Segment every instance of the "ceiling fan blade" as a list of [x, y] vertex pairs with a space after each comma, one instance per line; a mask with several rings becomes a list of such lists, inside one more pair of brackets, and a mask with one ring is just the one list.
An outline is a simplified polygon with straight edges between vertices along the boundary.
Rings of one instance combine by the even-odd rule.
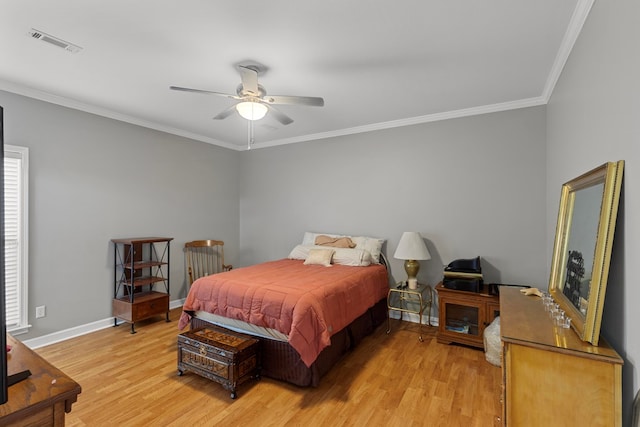
[[224, 110], [214, 117], [212, 118], [215, 120], [221, 120], [226, 118], [232, 114], [236, 111], [235, 104], [230, 107]]
[[251, 68], [245, 66], [239, 65], [238, 68], [240, 72], [241, 76], [242, 86], [242, 92], [249, 95], [254, 96], [259, 96], [260, 94], [258, 86], [258, 72]]
[[287, 104], [294, 105], [317, 106], [324, 106], [324, 99], [320, 97], [291, 96], [275, 95], [266, 95], [261, 99], [265, 102], [269, 104]]
[[271, 115], [278, 121], [282, 124], [284, 125], [288, 125], [292, 123], [293, 123], [293, 119], [291, 119], [291, 118], [274, 107], [270, 105], [267, 105]]
[[228, 94], [217, 92], [198, 89], [189, 88], [176, 86], [170, 86], [169, 88], [172, 90], [187, 92], [198, 93], [215, 95], [222, 96], [235, 99], [241, 99], [241, 98], [235, 95]]

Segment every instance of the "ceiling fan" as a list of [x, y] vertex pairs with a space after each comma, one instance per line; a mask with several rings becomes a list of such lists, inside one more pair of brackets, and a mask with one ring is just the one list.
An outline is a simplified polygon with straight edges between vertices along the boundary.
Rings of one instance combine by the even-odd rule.
[[258, 75], [264, 68], [257, 65], [237, 65], [241, 78], [241, 84], [237, 87], [235, 95], [205, 90], [174, 86], [170, 86], [170, 90], [199, 93], [222, 96], [234, 99], [240, 101], [216, 115], [213, 119], [218, 120], [224, 119], [232, 114], [236, 111], [244, 118], [251, 121], [263, 118], [268, 112], [283, 125], [287, 125], [293, 122], [291, 118], [274, 107], [273, 105], [292, 105], [315, 106], [324, 106], [324, 99], [319, 97], [273, 95], [268, 95], [264, 87], [258, 83]]

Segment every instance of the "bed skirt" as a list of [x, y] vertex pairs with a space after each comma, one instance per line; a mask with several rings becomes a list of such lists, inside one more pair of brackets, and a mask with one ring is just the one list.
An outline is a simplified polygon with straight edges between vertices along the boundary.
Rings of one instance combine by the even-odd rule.
[[[322, 350], [315, 362], [309, 368], [303, 363], [298, 353], [286, 342], [279, 341], [258, 337], [261, 342], [262, 365], [261, 374], [267, 377], [287, 382], [299, 386], [317, 386], [320, 380], [340, 359], [346, 353], [353, 348], [365, 337], [373, 332], [375, 328], [385, 321], [388, 314], [387, 310], [386, 299], [383, 299], [346, 327], [331, 337], [331, 345]], [[191, 328], [193, 329], [210, 325], [207, 321], [194, 317], [191, 321]]]

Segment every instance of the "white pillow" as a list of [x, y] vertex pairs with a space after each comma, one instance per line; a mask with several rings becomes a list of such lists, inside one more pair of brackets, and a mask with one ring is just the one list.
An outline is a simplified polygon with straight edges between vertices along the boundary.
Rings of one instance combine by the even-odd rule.
[[371, 255], [368, 251], [356, 248], [336, 248], [335, 253], [333, 257], [333, 263], [336, 264], [351, 266], [369, 266], [372, 262]]
[[314, 246], [312, 245], [296, 245], [292, 250], [288, 256], [289, 259], [293, 259], [304, 260], [307, 258], [310, 249], [314, 248]]
[[364, 236], [359, 236], [355, 237], [347, 235], [325, 233], [305, 232], [302, 243], [302, 245], [310, 246], [315, 244], [315, 238], [319, 235], [326, 235], [332, 237], [350, 237], [355, 244], [356, 242], [356, 249], [361, 249], [370, 252], [371, 256], [371, 263], [380, 264], [380, 258], [381, 248], [386, 239], [382, 239]]
[[[350, 266], [367, 266], [372, 263], [370, 254], [368, 251], [356, 248], [335, 248], [334, 251], [332, 260], [334, 264], [338, 264]], [[287, 258], [292, 259], [307, 260], [310, 255], [310, 252], [316, 250], [327, 250], [327, 247], [312, 245], [296, 245]]]
[[356, 248], [366, 250], [371, 253], [372, 262], [378, 264], [380, 263], [380, 255], [382, 246], [385, 240], [376, 238], [361, 236], [356, 237], [352, 237], [352, 241], [356, 244]]
[[310, 249], [308, 255], [304, 261], [304, 265], [322, 265], [326, 267], [330, 267], [333, 254], [334, 254], [334, 250], [330, 249]]

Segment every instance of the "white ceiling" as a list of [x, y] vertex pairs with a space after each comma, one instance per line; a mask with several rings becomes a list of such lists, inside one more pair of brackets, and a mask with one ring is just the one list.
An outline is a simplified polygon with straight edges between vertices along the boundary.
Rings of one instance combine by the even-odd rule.
[[[295, 121], [285, 127], [269, 116], [255, 123], [255, 148], [546, 103], [560, 72], [594, 0], [327, 0], [323, 1], [205, 0], [3, 0], [0, 18], [0, 89], [235, 149], [247, 149], [247, 121], [234, 114], [222, 121], [211, 118], [234, 103], [228, 98], [168, 90], [170, 84], [233, 94], [241, 80], [235, 66], [252, 62], [268, 67], [258, 80], [270, 94], [324, 97], [325, 107], [278, 106]], [[80, 53], [71, 53], [27, 35], [33, 28], [82, 47]]]

